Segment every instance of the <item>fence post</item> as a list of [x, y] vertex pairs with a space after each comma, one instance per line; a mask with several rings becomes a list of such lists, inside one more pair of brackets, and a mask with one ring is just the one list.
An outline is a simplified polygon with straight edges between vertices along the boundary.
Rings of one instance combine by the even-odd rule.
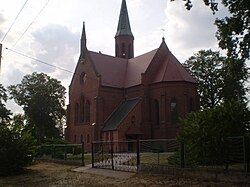
[[85, 149], [84, 151], [84, 142], [82, 142], [82, 156], [81, 154], [82, 162], [82, 166], [85, 166], [84, 153]]
[[137, 139], [137, 171], [139, 171], [140, 161], [140, 141], [141, 140]]
[[55, 152], [55, 145], [53, 143], [52, 148], [52, 152], [51, 157], [54, 158]]
[[181, 168], [185, 168], [185, 147], [184, 142], [181, 142], [180, 147], [180, 166]]
[[245, 136], [244, 139], [244, 159], [245, 171], [248, 172], [249, 172], [250, 168], [250, 147], [249, 140], [250, 142], [249, 136]]
[[92, 168], [94, 168], [94, 143], [92, 141], [91, 145], [92, 151]]
[[64, 149], [64, 160], [67, 160], [67, 146], [65, 144]]
[[114, 163], [113, 150], [113, 141], [112, 139], [110, 143], [111, 147], [111, 160], [112, 166], [112, 170], [114, 170]]

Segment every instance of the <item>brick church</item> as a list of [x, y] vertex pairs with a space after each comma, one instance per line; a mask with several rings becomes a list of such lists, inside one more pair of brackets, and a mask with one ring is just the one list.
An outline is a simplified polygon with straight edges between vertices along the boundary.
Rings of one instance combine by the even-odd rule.
[[84, 141], [87, 150], [90, 150], [92, 141], [97, 141], [101, 140], [108, 141], [113, 140], [144, 139], [163, 139], [175, 138], [179, 127], [178, 123], [178, 119], [185, 116], [188, 112], [199, 109], [199, 100], [197, 90], [197, 83], [169, 50], [164, 38], [158, 48], [136, 57], [134, 57], [134, 37], [131, 30], [127, 8], [126, 1], [122, 0], [122, 4], [117, 29], [115, 36], [115, 56], [106, 55], [99, 52], [88, 51], [86, 44], [86, 40], [85, 25], [83, 24], [80, 55], [69, 89], [69, 104], [67, 107], [67, 127], [65, 133], [66, 139], [72, 143], [80, 143]]

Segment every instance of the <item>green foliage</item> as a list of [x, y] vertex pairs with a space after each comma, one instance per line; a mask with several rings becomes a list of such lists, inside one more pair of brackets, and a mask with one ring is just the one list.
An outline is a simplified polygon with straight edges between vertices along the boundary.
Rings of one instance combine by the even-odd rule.
[[3, 175], [10, 175], [15, 174], [21, 171], [23, 167], [31, 163], [33, 158], [34, 145], [35, 143], [34, 139], [31, 134], [31, 133], [24, 131], [19, 131], [11, 129], [6, 126], [0, 126], [0, 176]]
[[44, 144], [69, 144], [69, 142], [65, 140], [57, 138], [56, 139], [52, 138], [49, 139], [49, 138], [45, 140]]
[[228, 145], [227, 138], [231, 136], [241, 136], [245, 135], [248, 131], [249, 126], [250, 122], [250, 112], [248, 108], [243, 104], [233, 101], [227, 102], [219, 106], [194, 113], [188, 114], [186, 118], [182, 121], [182, 125], [181, 130], [178, 136], [180, 141], [185, 142], [187, 155], [190, 157], [188, 159], [195, 163], [207, 165], [214, 164], [223, 164], [227, 155], [228, 149]]
[[10, 110], [7, 109], [5, 104], [7, 101], [8, 97], [6, 91], [6, 90], [0, 83], [0, 126], [5, 124], [9, 122], [10, 121], [10, 117], [11, 113]]
[[[176, 152], [168, 158], [168, 164], [172, 166], [179, 167], [180, 167], [181, 163], [181, 156], [180, 151], [178, 151]], [[185, 167], [193, 167], [198, 165], [200, 163], [196, 163], [198, 162], [192, 158], [192, 155], [191, 158], [187, 152], [185, 154]]]
[[[249, 0], [224, 0], [220, 1], [216, 0], [203, 0], [206, 6], [209, 6], [214, 14], [218, 9], [218, 3], [221, 2], [224, 6], [228, 8], [230, 15], [226, 17], [221, 19], [217, 18], [215, 22], [217, 29], [216, 35], [220, 48], [227, 50], [227, 56], [228, 58], [227, 63], [224, 64], [225, 68], [225, 87], [223, 88], [224, 100], [229, 100], [233, 99], [241, 102], [245, 102], [245, 95], [247, 90], [244, 86], [248, 78], [249, 70], [246, 66], [246, 62], [250, 59], [250, 21], [250, 15]], [[187, 10], [190, 10], [192, 7], [192, 0], [184, 0]]]
[[219, 46], [223, 49], [227, 49], [227, 53], [229, 57], [233, 57], [235, 59], [240, 59], [244, 61], [250, 58], [250, 50], [249, 52], [250, 46], [250, 32], [249, 34], [250, 26], [250, 14], [249, 1], [247, 0], [223, 0], [222, 2], [228, 9], [231, 14], [229, 17], [226, 17], [222, 19], [216, 19], [215, 25], [216, 24], [218, 28], [217, 35], [216, 34], [218, 41], [219, 39]]
[[242, 60], [238, 60], [230, 58], [228, 58], [226, 63], [224, 65], [223, 70], [224, 84], [222, 92], [224, 101], [229, 101], [233, 99], [233, 100], [238, 101], [242, 103], [246, 102], [246, 93], [248, 89], [246, 88], [245, 84], [248, 78], [248, 69], [247, 69], [245, 64]]
[[[250, 32], [249, 34], [250, 26], [250, 17], [249, 0], [224, 0], [220, 1], [216, 0], [203, 0], [205, 5], [210, 7], [214, 15], [218, 10], [218, 6], [220, 2], [226, 7], [228, 8], [230, 15], [222, 19], [216, 19], [215, 23], [218, 29], [216, 35], [219, 42], [219, 46], [223, 49], [227, 49], [227, 56], [231, 58], [238, 59], [244, 61], [250, 58], [250, 50], [249, 52], [250, 46]], [[184, 0], [186, 9], [191, 11], [192, 5], [193, 7], [192, 0]], [[170, 1], [176, 1], [172, 0]]]
[[222, 102], [223, 95], [222, 94], [224, 84], [223, 75], [223, 65], [226, 59], [225, 57], [220, 56], [219, 52], [214, 52], [211, 50], [200, 50], [200, 51], [189, 58], [185, 63], [185, 65], [189, 70], [191, 74], [196, 80], [198, 83], [198, 91], [201, 100], [200, 103], [203, 108], [212, 108]]
[[65, 109], [63, 108], [65, 104], [65, 89], [58, 80], [54, 79], [50, 77], [45, 74], [41, 73], [40, 74], [35, 72], [34, 74], [24, 76], [20, 84], [14, 85], [9, 86], [9, 90], [12, 97], [18, 105], [22, 106], [24, 110], [26, 119], [27, 120], [26, 125], [27, 127], [38, 141], [38, 143], [42, 143], [47, 138], [60, 138], [60, 131], [62, 127], [65, 114]]

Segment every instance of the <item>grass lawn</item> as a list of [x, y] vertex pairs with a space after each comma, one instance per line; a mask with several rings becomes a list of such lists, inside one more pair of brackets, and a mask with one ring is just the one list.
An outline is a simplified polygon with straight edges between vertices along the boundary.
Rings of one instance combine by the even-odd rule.
[[141, 153], [140, 156], [140, 163], [144, 164], [148, 164], [163, 165], [168, 165], [168, 159], [172, 154], [173, 156], [173, 153], [169, 153], [163, 152], [165, 153]]
[[145, 187], [172, 186], [179, 187], [192, 186], [196, 187], [205, 186], [211, 186], [226, 187], [239, 186], [230, 183], [209, 181], [198, 181], [194, 179], [185, 179], [177, 178], [173, 176], [163, 175], [165, 174], [158, 175], [140, 174], [136, 174], [131, 177], [127, 179], [119, 179], [110, 177], [106, 177], [99, 175], [94, 174], [86, 173], [73, 172], [72, 170], [75, 166], [64, 165], [60, 164], [40, 162], [27, 167], [24, 173], [16, 176], [0, 177], [0, 186], [6, 187], [4, 186], [13, 187], [17, 186], [34, 187], [32, 186], [38, 187], [57, 186], [55, 187], [64, 186], [72, 186], [95, 187]]

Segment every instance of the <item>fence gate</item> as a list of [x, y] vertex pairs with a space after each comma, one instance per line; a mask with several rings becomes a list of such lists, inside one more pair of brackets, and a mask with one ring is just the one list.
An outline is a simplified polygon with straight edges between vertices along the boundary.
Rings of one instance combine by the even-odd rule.
[[92, 142], [92, 167], [95, 168], [103, 168], [115, 170], [134, 172], [136, 172], [139, 164], [139, 141], [134, 140], [132, 141], [118, 141], [100, 142], [102, 141], [96, 142]]

